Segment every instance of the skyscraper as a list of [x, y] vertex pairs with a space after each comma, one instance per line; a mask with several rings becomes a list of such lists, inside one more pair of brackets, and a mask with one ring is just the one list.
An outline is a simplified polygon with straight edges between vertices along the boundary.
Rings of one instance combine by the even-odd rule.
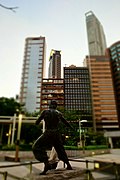
[[61, 78], [61, 51], [55, 50], [52, 49], [50, 54], [49, 63], [48, 78]]
[[48, 75], [48, 79], [43, 79], [42, 85], [42, 89], [41, 94], [42, 94], [41, 99], [41, 110], [49, 108], [48, 107], [51, 99], [52, 100], [57, 100], [58, 106], [59, 107], [63, 106], [64, 104], [64, 92], [63, 94], [64, 86], [63, 79], [61, 79], [61, 52], [57, 50], [54, 50], [52, 49], [50, 54], [49, 63]]
[[109, 47], [106, 51], [108, 53], [110, 60], [112, 75], [113, 79], [114, 89], [116, 101], [117, 110], [118, 116], [119, 126], [120, 128], [120, 41], [119, 41], [117, 42], [116, 42]]
[[43, 79], [42, 85], [42, 89], [41, 104], [41, 111], [45, 109], [48, 109], [50, 101], [52, 100], [56, 100], [58, 105], [58, 107], [63, 107], [64, 105], [64, 80], [60, 78], [61, 79], [56, 78], [58, 79], [54, 78], [50, 78], [48, 79]]
[[68, 67], [64, 67], [64, 97], [65, 109], [70, 111], [72, 110], [79, 111], [81, 118], [83, 118], [91, 121], [92, 119], [92, 110], [90, 85], [89, 73], [88, 68], [84, 67], [77, 67], [73, 65], [72, 65]]
[[94, 12], [90, 11], [85, 14], [86, 18], [86, 26], [87, 30], [88, 42], [89, 55], [105, 55], [106, 44], [106, 40], [103, 28], [100, 22], [97, 18], [93, 13]]
[[91, 90], [92, 98], [93, 116], [94, 126], [94, 130], [98, 130], [98, 131], [102, 130], [109, 131], [114, 130], [118, 130], [119, 126], [118, 125], [118, 120], [116, 108], [115, 98], [113, 84], [111, 70], [110, 65], [109, 58], [105, 56], [92, 56], [88, 57], [87, 55], [86, 59], [90, 74]]
[[20, 98], [19, 96], [20, 102], [20, 103], [24, 104], [25, 110], [28, 112], [40, 111], [41, 97], [41, 90], [42, 80], [44, 76], [45, 78], [45, 37], [41, 37], [41, 36], [39, 37], [32, 37], [26, 38], [25, 43], [25, 48], [23, 64], [22, 75], [20, 93]]

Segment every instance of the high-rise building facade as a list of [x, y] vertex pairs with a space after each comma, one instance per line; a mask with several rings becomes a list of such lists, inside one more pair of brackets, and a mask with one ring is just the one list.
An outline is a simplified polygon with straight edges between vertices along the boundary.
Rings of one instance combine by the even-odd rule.
[[106, 40], [103, 28], [100, 22], [97, 18], [92, 11], [90, 11], [85, 14], [86, 18], [86, 25], [87, 31], [88, 43], [89, 55], [105, 55], [106, 44]]
[[41, 94], [42, 94], [41, 99], [41, 106], [40, 110], [43, 110], [48, 108], [49, 106], [50, 100], [56, 100], [58, 105], [58, 107], [63, 107], [64, 103], [64, 83], [62, 78], [61, 80], [61, 51], [55, 50], [52, 49], [50, 54], [49, 63], [48, 75], [48, 79], [43, 79], [42, 85], [42, 89]]
[[61, 51], [55, 50], [52, 49], [50, 55], [49, 62], [48, 77], [49, 78], [61, 78]]
[[45, 77], [45, 56], [45, 37], [41, 37], [41, 36], [39, 37], [32, 37], [26, 38], [25, 43], [25, 47], [23, 64], [22, 75], [20, 93], [20, 97], [19, 95], [20, 103], [23, 104], [24, 104], [25, 110], [28, 112], [40, 111], [41, 97], [41, 91], [42, 81], [43, 77]]
[[50, 101], [52, 100], [56, 100], [58, 105], [57, 105], [59, 109], [59, 107], [63, 107], [64, 105], [64, 80], [62, 79], [56, 79], [50, 78], [52, 79], [48, 78], [50, 79], [43, 79], [42, 85], [42, 89], [41, 104], [41, 111], [45, 109], [48, 109]]
[[84, 119], [88, 120], [92, 120], [92, 110], [91, 97], [90, 82], [88, 68], [84, 67], [77, 67], [72, 65], [68, 67], [64, 67], [64, 99], [65, 109], [70, 111], [73, 110], [80, 111], [78, 112], [82, 115], [80, 116], [85, 118]]
[[109, 58], [105, 56], [87, 56], [86, 59], [87, 65], [89, 69], [90, 75], [90, 79], [91, 87], [93, 114], [94, 130], [103, 131], [105, 130], [106, 131], [118, 130], [118, 120], [116, 108], [115, 98], [111, 71]]
[[108, 56], [109, 56], [110, 60], [112, 74], [114, 87], [115, 96], [116, 100], [116, 104], [118, 116], [119, 126], [120, 128], [120, 41], [116, 42], [109, 47], [106, 51]]

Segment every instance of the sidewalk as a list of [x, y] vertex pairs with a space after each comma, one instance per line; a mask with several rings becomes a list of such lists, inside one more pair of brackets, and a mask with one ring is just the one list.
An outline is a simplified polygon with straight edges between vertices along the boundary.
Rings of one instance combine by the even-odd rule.
[[[86, 167], [86, 164], [82, 162], [76, 162], [70, 161], [71, 164], [73, 168], [73, 169], [71, 172], [70, 170], [68, 171], [63, 168], [63, 162], [59, 161], [61, 162], [58, 163], [57, 170], [49, 171], [48, 170], [47, 175], [41, 176], [39, 176], [39, 174], [43, 169], [44, 166], [43, 163], [36, 164], [32, 165], [32, 172], [30, 175], [30, 170], [28, 165], [26, 166], [21, 166], [5, 168], [0, 168], [0, 173], [1, 171], [3, 172], [7, 171], [8, 173], [14, 176], [16, 176], [20, 178], [23, 178], [23, 180], [30, 180], [28, 179], [35, 180], [45, 180], [50, 179], [48, 180], [53, 180], [57, 179], [62, 180], [66, 178], [66, 179], [75, 180], [87, 180], [87, 175], [85, 171]], [[111, 179], [114, 180], [114, 176], [109, 175], [107, 174], [96, 172], [92, 172], [92, 177], [96, 180], [107, 180]], [[15, 163], [9, 162], [1, 162], [0, 165], [8, 165], [13, 164]], [[89, 169], [94, 169], [94, 164], [89, 164]], [[13, 176], [12, 178], [8, 176], [7, 175], [7, 180], [14, 180]], [[2, 175], [0, 175], [0, 179], [2, 179]], [[80, 160], [79, 158], [78, 160]], [[16, 164], [18, 164], [17, 162]]]
[[[112, 153], [107, 154], [95, 155], [91, 156], [87, 156], [80, 158], [78, 158], [79, 160], [83, 159], [88, 160], [102, 160], [112, 162], [120, 163], [120, 149], [114, 149], [109, 151]], [[26, 165], [28, 166], [19, 166], [10, 168], [0, 168], [0, 172], [2, 171], [2, 172], [6, 171], [11, 174], [17, 176], [21, 178], [27, 177], [29, 175], [30, 171], [30, 166]], [[0, 162], [0, 166], [3, 165], [15, 164], [15, 162], [10, 162], [4, 161], [4, 156], [7, 155], [15, 155], [15, 152], [9, 152], [11, 151], [4, 152], [6, 151], [0, 151], [0, 157], [1, 161]], [[20, 152], [19, 154], [21, 158], [22, 162], [27, 162], [32, 160], [33, 161], [35, 160], [33, 156], [32, 152]], [[109, 179], [113, 179], [115, 178], [110, 175], [108, 175], [103, 173], [93, 172], [92, 174], [94, 178], [94, 179], [98, 180]], [[33, 170], [32, 175], [33, 176], [37, 176], [36, 180], [38, 178], [38, 174], [43, 170], [43, 163], [38, 163], [40, 164], [36, 164], [32, 165]], [[82, 172], [85, 168], [86, 170], [86, 163], [82, 162], [75, 162], [71, 161], [70, 164], [71, 162], [72, 167], [77, 168], [79, 168]], [[63, 168], [63, 162], [60, 161], [58, 165], [57, 169], [59, 169]], [[94, 165], [93, 163], [89, 163], [88, 165], [88, 169], [94, 169]], [[10, 177], [6, 179], [9, 180], [14, 180], [14, 179]], [[0, 173], [0, 178], [0, 180], [2, 176]], [[54, 172], [53, 175], [54, 177]], [[85, 155], [87, 155], [86, 153]], [[18, 164], [17, 162], [16, 164]], [[32, 180], [32, 176], [31, 179]], [[84, 180], [84, 178], [82, 179]]]

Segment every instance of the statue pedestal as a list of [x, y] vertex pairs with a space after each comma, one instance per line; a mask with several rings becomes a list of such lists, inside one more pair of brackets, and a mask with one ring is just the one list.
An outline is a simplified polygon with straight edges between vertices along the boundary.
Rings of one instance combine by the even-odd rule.
[[29, 174], [26, 178], [33, 180], [57, 180], [55, 179], [60, 180], [66, 179], [74, 180], [87, 179], [87, 175], [85, 170], [78, 168], [74, 167], [76, 168], [73, 168], [73, 170], [67, 170], [63, 168], [54, 170], [51, 170], [46, 173], [46, 175], [40, 175], [35, 173]]

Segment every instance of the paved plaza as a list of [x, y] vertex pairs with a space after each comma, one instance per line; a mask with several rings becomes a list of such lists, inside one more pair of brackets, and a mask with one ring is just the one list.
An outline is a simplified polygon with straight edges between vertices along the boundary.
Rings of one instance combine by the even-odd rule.
[[[6, 171], [10, 174], [14, 175], [20, 178], [23, 178], [27, 180], [32, 178], [27, 178], [30, 173], [30, 167], [29, 165], [25, 165], [13, 167], [1, 168], [1, 166], [15, 164], [19, 164], [19, 162], [13, 162], [3, 161], [5, 155], [5, 152], [0, 152], [1, 161], [0, 162], [0, 172], [4, 172]], [[90, 156], [82, 158], [74, 159], [77, 160], [82, 160], [97, 161], [102, 160], [108, 162], [114, 162], [120, 164], [120, 149], [114, 149], [110, 151], [112, 153], [108, 154], [105, 154]], [[114, 179], [114, 177], [110, 175], [105, 174], [100, 172], [92, 172], [94, 179], [99, 180], [110, 179]], [[84, 162], [78, 162], [70, 161], [71, 164], [74, 170], [77, 168], [79, 168], [81, 172], [86, 169], [86, 163]], [[37, 164], [33, 164], [32, 167], [32, 175], [38, 175], [43, 169], [43, 163], [39, 163]], [[63, 162], [60, 161], [57, 168], [59, 170], [64, 168], [64, 166]], [[94, 170], [94, 164], [92, 163], [88, 163], [88, 169], [92, 170], [93, 168]], [[14, 178], [12, 177], [7, 177], [7, 180], [14, 180]], [[26, 160], [23, 158], [22, 162], [26, 162], [30, 161], [28, 159]], [[24, 156], [25, 154], [27, 158], [28, 153], [29, 152], [24, 152]], [[0, 174], [0, 179], [2, 179], [3, 174]], [[7, 151], [6, 153], [9, 154]], [[43, 177], [42, 179], [44, 179]], [[83, 179], [85, 179], [84, 177]], [[1, 154], [2, 153], [4, 154]]]

